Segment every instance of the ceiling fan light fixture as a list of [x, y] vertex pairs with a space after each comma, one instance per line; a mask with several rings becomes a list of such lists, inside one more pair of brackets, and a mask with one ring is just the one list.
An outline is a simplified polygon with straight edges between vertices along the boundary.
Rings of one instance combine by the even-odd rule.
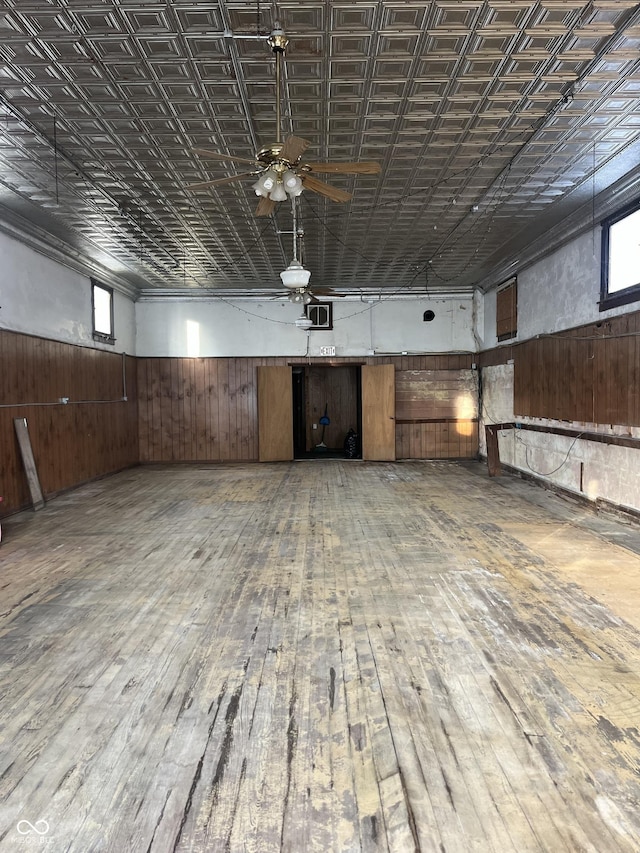
[[283, 174], [283, 180], [284, 188], [289, 195], [293, 197], [299, 196], [302, 192], [303, 187], [301, 179], [291, 170], [286, 170]]
[[307, 331], [311, 328], [313, 324], [310, 318], [308, 318], [303, 312], [295, 321], [295, 325], [299, 328]]
[[284, 171], [282, 176], [284, 185], [288, 189], [293, 188], [296, 184], [296, 182], [300, 180], [292, 170], [288, 169]]
[[311, 272], [305, 269], [299, 261], [294, 258], [285, 271], [279, 273], [284, 286], [290, 290], [304, 290], [307, 286], [310, 278]]
[[272, 169], [268, 169], [264, 172], [263, 172], [253, 186], [256, 195], [265, 197], [269, 197], [270, 193], [276, 185], [277, 181], [277, 176]]
[[287, 199], [287, 194], [284, 187], [283, 183], [279, 180], [275, 185], [270, 193], [269, 192], [269, 197], [272, 201], [279, 202], [283, 201]]

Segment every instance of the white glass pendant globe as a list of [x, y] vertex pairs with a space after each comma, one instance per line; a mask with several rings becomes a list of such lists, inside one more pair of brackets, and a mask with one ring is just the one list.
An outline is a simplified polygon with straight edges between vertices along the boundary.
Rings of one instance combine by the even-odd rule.
[[292, 260], [287, 269], [280, 273], [280, 276], [284, 286], [291, 290], [304, 289], [308, 284], [310, 278], [311, 272], [305, 269], [300, 262], [296, 260]]

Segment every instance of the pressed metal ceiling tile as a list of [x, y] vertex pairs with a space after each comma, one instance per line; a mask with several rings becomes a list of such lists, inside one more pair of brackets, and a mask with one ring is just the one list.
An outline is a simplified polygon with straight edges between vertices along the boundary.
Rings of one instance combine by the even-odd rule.
[[313, 61], [298, 59], [287, 60], [286, 68], [288, 73], [287, 76], [291, 79], [318, 79], [322, 77], [323, 71], [323, 64], [318, 61]]
[[[184, 62], [175, 61], [167, 64], [160, 63], [154, 64], [153, 73], [159, 80], [170, 81], [176, 81], [191, 80], [191, 71], [188, 64]], [[147, 76], [143, 74], [142, 76]]]
[[450, 58], [433, 56], [435, 57], [425, 57], [420, 60], [416, 73], [417, 78], [427, 78], [431, 81], [437, 82], [450, 80], [458, 63], [458, 59]]
[[371, 35], [361, 36], [352, 35], [348, 36], [334, 35], [331, 39], [331, 52], [333, 56], [350, 57], [358, 58], [363, 57], [368, 57], [371, 47], [372, 39]]
[[331, 3], [332, 22], [331, 27], [332, 31], [343, 30], [372, 30], [376, 9], [376, 4], [372, 3], [349, 4], [337, 3]]
[[182, 32], [186, 35], [197, 33], [215, 32], [224, 30], [221, 18], [218, 12], [215, 9], [199, 8], [200, 4], [193, 4], [194, 8], [182, 8], [178, 6], [174, 9]]
[[348, 79], [353, 78], [360, 79], [364, 77], [366, 73], [367, 63], [364, 61], [353, 61], [333, 59], [330, 64], [331, 79]]
[[361, 104], [364, 91], [364, 82], [332, 82], [330, 85], [330, 96], [327, 108], [330, 113], [334, 113], [349, 109], [353, 110], [353, 104], [357, 103]]
[[[378, 160], [383, 166], [381, 175], [328, 175], [326, 182], [354, 193], [351, 203], [338, 205], [304, 190], [301, 209], [308, 262], [314, 264], [312, 280], [349, 288], [399, 286], [415, 277], [415, 258], [424, 265], [450, 228], [465, 236], [465, 248], [445, 245], [437, 255], [439, 282], [466, 288], [484, 276], [505, 251], [504, 246], [541, 222], [553, 223], [552, 212], [590, 184], [594, 145], [600, 162], [611, 162], [638, 139], [640, 17], [631, 3], [542, 0], [435, 0], [324, 2], [317, 0], [284, 0], [277, 7], [290, 40], [284, 71], [283, 128], [309, 139], [308, 160]], [[128, 271], [131, 287], [249, 288], [275, 284], [290, 249], [269, 220], [256, 220], [251, 178], [205, 192], [188, 194], [184, 185], [244, 171], [245, 165], [199, 158], [191, 148], [204, 147], [246, 157], [275, 134], [274, 59], [263, 39], [242, 37], [271, 30], [271, 8], [243, 2], [176, 0], [172, 2], [73, 0], [54, 6], [46, 0], [23, 0], [4, 15], [0, 56], [0, 157], [13, 165], [4, 186], [32, 185], [31, 208], [46, 207], [59, 235], [66, 229], [73, 246], [99, 244]], [[58, 117], [58, 140], [65, 148], [59, 206], [52, 209], [54, 162], [51, 134], [53, 113]], [[123, 204], [136, 209], [137, 226], [117, 214]], [[472, 203], [491, 213], [467, 222]], [[166, 259], [177, 254], [183, 259], [179, 275]], [[278, 227], [286, 229], [288, 212], [278, 209]], [[343, 246], [322, 225], [342, 234]]]
[[421, 29], [425, 14], [425, 7], [429, 8], [427, 3], [408, 3], [404, 4], [396, 3], [385, 3], [381, 28], [385, 30], [395, 30], [408, 31]]

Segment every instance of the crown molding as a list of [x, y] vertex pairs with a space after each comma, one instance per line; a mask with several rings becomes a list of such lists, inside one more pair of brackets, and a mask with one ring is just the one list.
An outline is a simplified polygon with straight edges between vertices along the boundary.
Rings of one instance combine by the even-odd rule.
[[75, 249], [64, 241], [0, 204], [0, 232], [44, 256], [82, 275], [96, 279], [135, 301], [140, 291], [98, 261]]

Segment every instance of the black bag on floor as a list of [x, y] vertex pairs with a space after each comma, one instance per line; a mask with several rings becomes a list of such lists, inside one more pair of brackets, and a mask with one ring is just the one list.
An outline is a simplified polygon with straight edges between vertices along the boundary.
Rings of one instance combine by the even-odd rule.
[[356, 458], [358, 454], [357, 443], [357, 435], [351, 427], [348, 432], [345, 438], [343, 447], [345, 456], [347, 458]]

